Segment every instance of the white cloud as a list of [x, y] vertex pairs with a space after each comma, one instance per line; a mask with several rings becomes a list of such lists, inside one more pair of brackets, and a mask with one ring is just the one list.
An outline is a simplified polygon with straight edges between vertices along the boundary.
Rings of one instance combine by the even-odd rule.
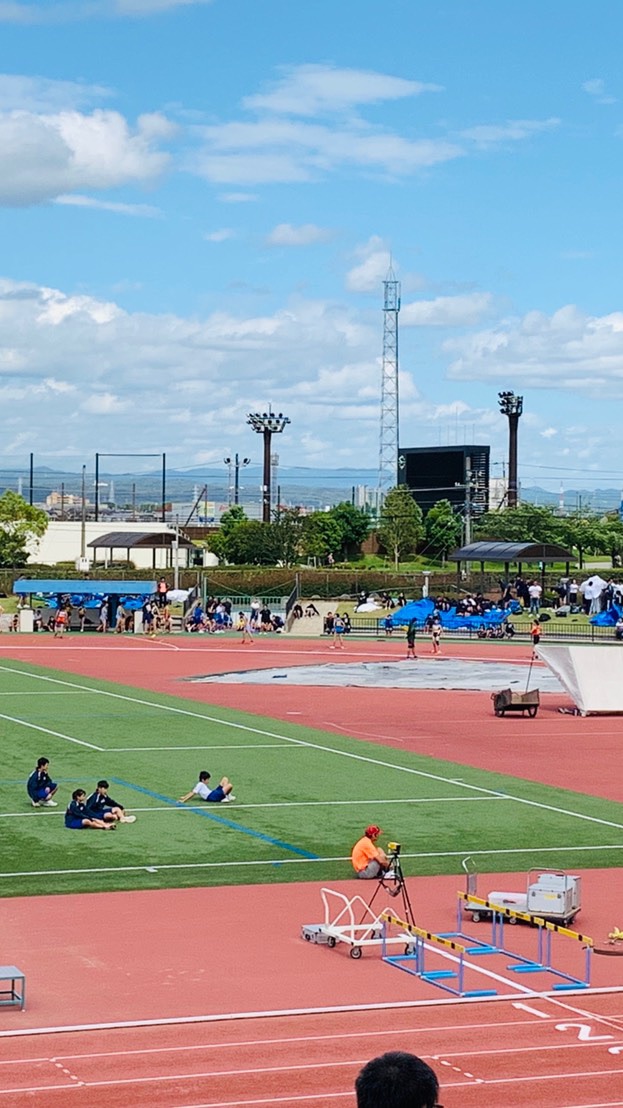
[[518, 319], [505, 320], [488, 330], [446, 341], [443, 348], [454, 357], [448, 371], [451, 378], [465, 380], [497, 381], [502, 377], [515, 387], [556, 388], [620, 399], [623, 395], [623, 312], [616, 312], [600, 317], [586, 315], [574, 305], [567, 305], [549, 316], [544, 313], [533, 311]]
[[66, 109], [75, 109], [89, 106], [111, 96], [111, 92], [106, 86], [92, 85], [78, 82], [57, 80], [36, 76], [0, 74], [0, 112], [25, 111], [36, 113], [49, 113]]
[[153, 427], [159, 426], [160, 448], [186, 464], [213, 442], [218, 452], [248, 435], [239, 445], [246, 455], [259, 445], [245, 423], [248, 410], [263, 409], [270, 399], [289, 415], [296, 430], [296, 451], [303, 435], [317, 436], [318, 427], [331, 428], [331, 437], [339, 436], [339, 424], [348, 422], [348, 439], [340, 446], [351, 458], [368, 454], [371, 433], [378, 428], [379, 364], [369, 356], [379, 345], [378, 329], [362, 325], [355, 313], [339, 304], [295, 297], [275, 312], [244, 317], [220, 311], [203, 318], [124, 311], [113, 301], [0, 279], [0, 405], [12, 398], [27, 402], [4, 404], [14, 422], [6, 437], [7, 442], [37, 426], [46, 426], [46, 453], [66, 449], [69, 420], [73, 455], [90, 454], [95, 447], [90, 416], [115, 417], [106, 426], [107, 449], [121, 449], [130, 441], [136, 451], [153, 449]]
[[558, 430], [552, 427], [548, 427], [541, 431], [540, 433], [543, 438], [549, 439], [554, 437], [558, 434]]
[[600, 104], [609, 105], [617, 102], [617, 98], [607, 93], [605, 82], [602, 78], [593, 78], [582, 83], [582, 90], [594, 99]]
[[424, 92], [441, 92], [440, 86], [369, 71], [335, 67], [326, 65], [307, 64], [296, 67], [283, 67], [283, 78], [276, 82], [271, 91], [246, 97], [242, 106], [256, 111], [303, 116], [314, 116], [327, 113], [343, 112], [365, 104], [370, 104], [416, 96]]
[[157, 218], [162, 216], [162, 210], [151, 205], [139, 204], [130, 204], [121, 202], [105, 201], [79, 194], [62, 194], [55, 198], [54, 202], [61, 205], [78, 207], [108, 211], [113, 213], [146, 218]]
[[235, 235], [235, 231], [230, 228], [221, 228], [211, 232], [207, 232], [202, 236], [207, 242], [220, 243], [232, 239]]
[[197, 6], [209, 4], [213, 0], [43, 0], [32, 2], [28, 0], [0, 0], [0, 22], [28, 25], [74, 22], [95, 18], [136, 17], [146, 17], [185, 7]]
[[272, 182], [293, 183], [319, 179], [343, 166], [401, 177], [462, 156], [464, 152], [456, 143], [441, 139], [407, 139], [392, 132], [374, 129], [361, 122], [352, 125], [334, 126], [270, 117], [250, 122], [234, 122], [195, 129], [205, 144], [190, 161], [191, 169], [212, 182], [224, 184], [254, 185]]
[[285, 222], [274, 227], [272, 231], [266, 236], [266, 244], [272, 246], [285, 246], [292, 247], [305, 246], [329, 241], [333, 235], [331, 231], [313, 224], [306, 224], [294, 226]]
[[490, 293], [475, 292], [453, 296], [443, 296], [430, 300], [422, 300], [401, 306], [400, 321], [403, 326], [436, 326], [443, 327], [472, 326], [493, 313], [494, 298]]
[[358, 259], [357, 264], [346, 273], [346, 286], [349, 291], [358, 292], [380, 292], [382, 281], [386, 278], [391, 260], [390, 252], [379, 236], [373, 236], [355, 251], [355, 255]]
[[164, 173], [170, 156], [159, 148], [159, 141], [173, 135], [173, 128], [163, 117], [152, 115], [140, 117], [134, 130], [120, 113], [98, 109], [87, 115], [74, 110], [42, 115], [24, 111], [0, 113], [0, 203], [9, 206], [28, 206], [85, 188], [105, 189], [132, 182], [148, 181]]
[[257, 194], [242, 192], [231, 192], [227, 193], [223, 193], [218, 195], [217, 199], [224, 203], [229, 203], [233, 204], [253, 202], [257, 201], [259, 199]]
[[553, 131], [559, 127], [561, 120], [555, 117], [544, 120], [508, 120], [502, 124], [481, 124], [460, 131], [460, 137], [475, 144], [479, 147], [488, 147], [528, 139], [540, 133]]
[[116, 414], [125, 410], [126, 406], [116, 395], [109, 392], [96, 392], [84, 400], [81, 405], [81, 409], [88, 413], [98, 415], [105, 415]]

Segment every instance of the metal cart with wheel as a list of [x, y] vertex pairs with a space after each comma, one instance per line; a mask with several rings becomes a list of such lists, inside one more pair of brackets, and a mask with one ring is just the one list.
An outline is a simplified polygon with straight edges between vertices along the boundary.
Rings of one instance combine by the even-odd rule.
[[535, 718], [540, 704], [540, 695], [538, 689], [529, 690], [523, 693], [514, 691], [510, 689], [506, 689], [491, 694], [494, 710], [494, 714], [498, 717], [502, 717], [508, 712], [516, 712], [527, 713], [530, 718]]

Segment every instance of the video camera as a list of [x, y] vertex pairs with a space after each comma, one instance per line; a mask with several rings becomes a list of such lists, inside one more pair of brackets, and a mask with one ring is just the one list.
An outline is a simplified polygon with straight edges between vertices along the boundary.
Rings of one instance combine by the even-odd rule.
[[401, 849], [401, 844], [391, 840], [388, 844], [388, 851], [392, 856], [397, 857], [400, 855]]

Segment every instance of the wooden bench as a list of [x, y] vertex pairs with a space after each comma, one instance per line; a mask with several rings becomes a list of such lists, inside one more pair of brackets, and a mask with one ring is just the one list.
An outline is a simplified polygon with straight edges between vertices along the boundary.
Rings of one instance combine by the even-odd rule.
[[[25, 1006], [25, 1002], [26, 980], [25, 975], [21, 970], [14, 966], [8, 965], [0, 966], [0, 1006], [18, 1006], [22, 1011]], [[2, 987], [7, 985], [10, 981], [10, 987]]]

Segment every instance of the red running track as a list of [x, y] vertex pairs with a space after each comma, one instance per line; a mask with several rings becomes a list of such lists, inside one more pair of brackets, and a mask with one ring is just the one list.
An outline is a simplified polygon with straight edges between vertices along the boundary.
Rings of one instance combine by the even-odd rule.
[[320, 1108], [330, 1104], [354, 1105], [353, 1086], [357, 1074], [368, 1059], [389, 1049], [409, 1050], [427, 1059], [441, 1078], [441, 1102], [448, 1108], [481, 1108], [482, 1104], [512, 1108], [607, 1108], [623, 1104], [623, 993], [609, 993], [550, 999], [541, 997], [507, 1003], [447, 1004], [400, 1011], [362, 1012], [101, 1031], [37, 1035], [3, 1039], [0, 1066], [0, 1102], [18, 1108], [35, 1103], [50, 1108], [121, 1102], [140, 1108], [229, 1108], [268, 1104], [286, 1108]]

